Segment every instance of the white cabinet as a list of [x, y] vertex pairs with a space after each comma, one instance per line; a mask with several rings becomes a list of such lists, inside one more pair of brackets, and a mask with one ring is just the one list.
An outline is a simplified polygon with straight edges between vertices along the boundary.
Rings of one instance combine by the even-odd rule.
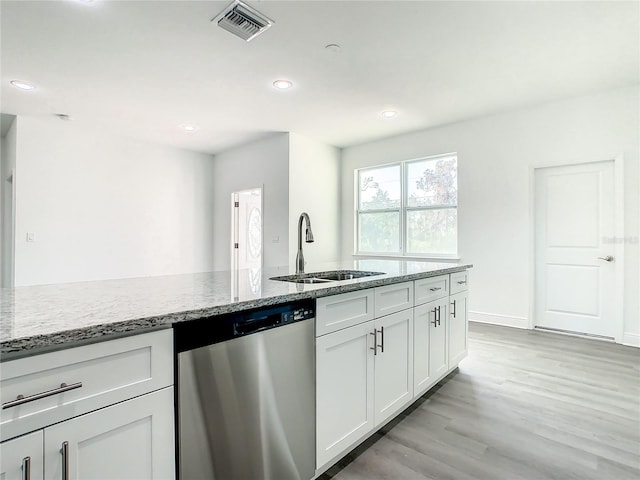
[[8, 478], [24, 478], [23, 458], [30, 458], [32, 479], [85, 479], [100, 478], [175, 479], [175, 457], [172, 330], [164, 330], [10, 361], [2, 364], [2, 417], [3, 439], [12, 434], [16, 436], [1, 443], [3, 469]]
[[318, 298], [316, 302], [316, 336], [320, 336], [337, 330], [365, 322], [374, 318], [374, 289], [367, 289], [358, 291], [345, 293], [327, 297]]
[[7, 480], [43, 480], [43, 432], [41, 430], [5, 442], [0, 445], [0, 479]]
[[450, 293], [451, 295], [455, 294], [459, 292], [468, 290], [468, 271], [465, 271], [454, 273], [450, 275]]
[[448, 372], [448, 360], [446, 334], [448, 297], [415, 307], [414, 312], [414, 397], [420, 396], [424, 393], [443, 376]]
[[414, 336], [414, 396], [420, 396], [447, 373], [448, 367], [447, 336], [447, 311], [448, 297], [415, 307]]
[[[3, 407], [0, 411], [0, 440], [6, 440], [67, 419], [173, 384], [173, 340], [171, 328], [159, 331], [112, 340], [3, 362], [0, 379], [0, 398]], [[32, 401], [23, 401], [13, 406], [6, 406], [21, 396], [26, 400], [38, 398]]]
[[374, 323], [376, 340], [374, 355], [374, 400], [375, 410], [374, 414], [375, 426], [381, 425], [408, 404], [413, 398], [413, 309], [408, 309], [376, 319]]
[[455, 368], [461, 360], [467, 356], [468, 321], [467, 320], [468, 307], [467, 303], [468, 291], [462, 291], [449, 297], [450, 305], [450, 314], [448, 320], [449, 333], [448, 336], [448, 361], [451, 368]]
[[393, 284], [374, 288], [375, 296], [374, 306], [376, 318], [413, 307], [414, 301], [414, 282], [405, 282], [403, 283]]
[[[323, 327], [316, 327], [316, 434], [317, 466], [323, 466], [355, 444], [406, 406], [413, 398], [413, 308], [407, 309], [322, 335], [318, 334], [328, 325], [335, 327], [340, 323], [325, 316], [322, 322]], [[392, 309], [400, 303], [413, 302], [412, 288], [402, 283], [400, 288], [388, 289], [383, 287], [386, 299], [392, 299], [388, 305]], [[336, 305], [345, 300], [352, 301], [348, 293], [317, 300], [322, 305]], [[365, 298], [365, 294], [377, 294], [377, 288], [361, 292], [352, 298]], [[336, 318], [346, 317], [336, 310]]]
[[449, 295], [449, 275], [440, 275], [442, 276], [430, 277], [415, 281], [414, 296], [414, 304], [415, 306], [429, 302]]
[[52, 426], [44, 429], [45, 477], [52, 480], [119, 479], [174, 479], [174, 455], [173, 388], [168, 387]]
[[396, 415], [456, 367], [467, 351], [467, 271], [444, 275], [317, 299], [316, 354], [316, 422], [317, 474], [321, 473], [334, 461]]
[[373, 320], [316, 338], [316, 431], [317, 465], [321, 466], [342, 452], [374, 428], [374, 379], [373, 330]]

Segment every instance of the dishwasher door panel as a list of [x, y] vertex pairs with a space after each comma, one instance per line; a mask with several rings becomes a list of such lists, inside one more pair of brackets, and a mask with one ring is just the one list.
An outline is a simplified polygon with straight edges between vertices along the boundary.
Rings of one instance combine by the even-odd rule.
[[185, 352], [178, 354], [179, 382], [179, 467], [181, 479], [247, 480], [266, 479], [308, 480], [314, 476], [315, 464], [314, 320], [310, 319]]

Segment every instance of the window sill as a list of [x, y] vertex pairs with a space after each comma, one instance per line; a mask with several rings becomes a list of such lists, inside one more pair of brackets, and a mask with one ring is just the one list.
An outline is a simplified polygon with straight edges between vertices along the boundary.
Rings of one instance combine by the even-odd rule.
[[356, 259], [378, 259], [401, 260], [418, 261], [441, 262], [458, 262], [461, 258], [457, 256], [410, 256], [374, 254], [355, 254], [355, 253], [351, 256]]

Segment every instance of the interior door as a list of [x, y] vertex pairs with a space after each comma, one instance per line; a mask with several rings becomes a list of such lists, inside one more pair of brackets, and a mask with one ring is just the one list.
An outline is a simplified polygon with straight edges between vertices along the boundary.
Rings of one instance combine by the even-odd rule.
[[615, 200], [614, 161], [537, 169], [535, 173], [535, 238], [536, 246], [535, 317], [536, 327], [612, 338], [616, 337], [621, 319], [616, 318], [614, 304], [616, 295], [616, 269], [614, 232], [615, 224]]
[[232, 193], [234, 202], [233, 209], [234, 226], [233, 231], [234, 236], [233, 243], [233, 247], [237, 263], [234, 268], [240, 269], [253, 268], [261, 268], [262, 264], [262, 249], [263, 245], [262, 228], [262, 188], [248, 190]]

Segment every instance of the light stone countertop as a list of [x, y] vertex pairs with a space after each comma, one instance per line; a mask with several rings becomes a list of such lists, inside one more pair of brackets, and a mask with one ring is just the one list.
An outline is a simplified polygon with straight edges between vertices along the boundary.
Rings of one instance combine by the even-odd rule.
[[320, 284], [300, 284], [271, 280], [269, 278], [293, 273], [288, 267], [231, 271], [96, 281], [0, 289], [0, 357], [5, 360], [78, 345], [91, 341], [106, 340], [125, 334], [134, 334], [154, 328], [167, 328], [176, 323], [264, 306], [284, 303], [307, 298], [313, 298], [470, 269], [470, 264], [444, 262], [440, 263], [415, 261], [366, 259], [306, 266], [307, 273], [334, 270], [360, 270], [384, 272], [384, 275]]

